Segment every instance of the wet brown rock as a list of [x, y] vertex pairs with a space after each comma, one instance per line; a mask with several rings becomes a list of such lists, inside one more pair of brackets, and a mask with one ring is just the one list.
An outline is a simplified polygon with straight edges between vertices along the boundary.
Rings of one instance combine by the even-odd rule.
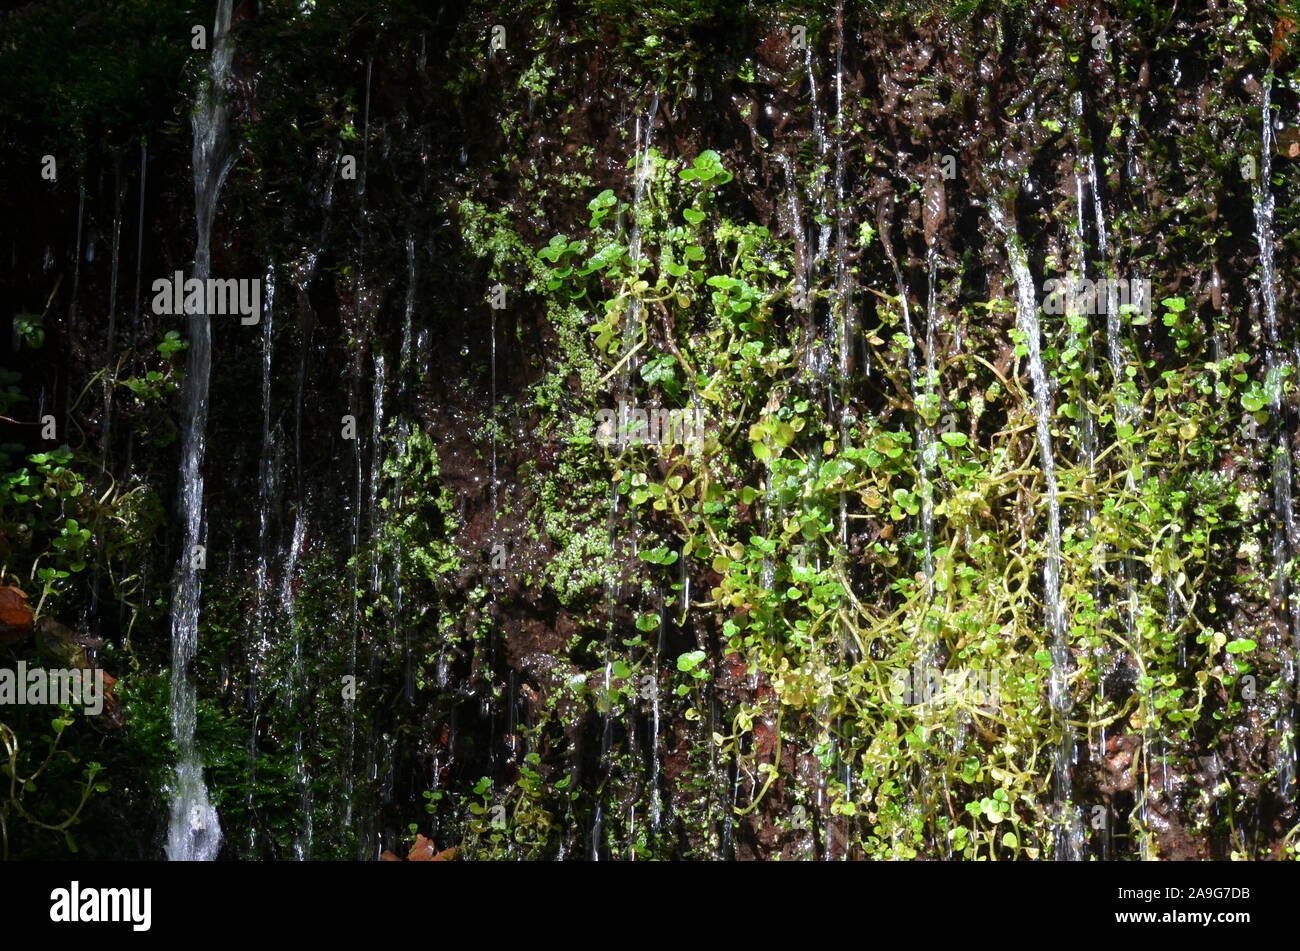
[[1101, 770], [1097, 787], [1098, 791], [1107, 794], [1133, 791], [1135, 784], [1133, 766], [1141, 738], [1135, 734], [1111, 736], [1107, 741], [1105, 754], [1100, 763]]
[[946, 196], [942, 177], [936, 175], [927, 183], [922, 211], [924, 235], [927, 246], [933, 247], [936, 239], [943, 227], [947, 214]]
[[103, 641], [95, 636], [77, 632], [50, 616], [42, 616], [33, 627], [39, 636], [38, 646], [44, 654], [63, 666], [87, 669], [92, 666], [87, 655], [87, 650], [95, 650], [103, 647]]

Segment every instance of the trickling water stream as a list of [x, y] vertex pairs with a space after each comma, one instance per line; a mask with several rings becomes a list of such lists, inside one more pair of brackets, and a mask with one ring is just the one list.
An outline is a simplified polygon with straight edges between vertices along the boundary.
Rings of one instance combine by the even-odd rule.
[[[303, 643], [306, 634], [297, 626], [295, 585], [298, 581], [298, 565], [304, 543], [306, 523], [300, 510], [296, 515], [289, 549], [284, 562], [280, 594], [280, 617], [286, 633], [293, 638], [291, 680], [293, 692], [300, 697], [308, 695], [304, 666]], [[312, 795], [304, 741], [304, 726], [300, 721], [293, 740], [294, 775], [298, 786], [303, 827], [295, 843], [295, 854], [299, 861], [311, 858], [313, 831]]]
[[[274, 328], [275, 271], [272, 264], [267, 270], [265, 281], [266, 297], [262, 316], [261, 379], [262, 431], [260, 468], [258, 484], [258, 555], [254, 578], [254, 616], [246, 649], [248, 669], [248, 690], [247, 703], [251, 724], [248, 741], [249, 771], [253, 780], [247, 793], [247, 806], [251, 814], [254, 809], [254, 786], [257, 775], [260, 691], [266, 656], [270, 644], [273, 616], [270, 570], [271, 556], [271, 524], [273, 508], [276, 504], [276, 476], [279, 466], [279, 456], [272, 438], [272, 379]], [[251, 823], [248, 832], [250, 850], [257, 848], [258, 828]]]
[[1044, 479], [1047, 511], [1047, 534], [1044, 540], [1043, 603], [1046, 624], [1051, 640], [1051, 675], [1049, 683], [1049, 699], [1062, 735], [1057, 748], [1053, 769], [1054, 809], [1061, 824], [1056, 839], [1056, 859], [1072, 860], [1081, 859], [1082, 823], [1072, 800], [1070, 771], [1074, 758], [1073, 731], [1067, 721], [1072, 705], [1068, 684], [1070, 660], [1066, 639], [1066, 621], [1061, 596], [1061, 520], [1051, 428], [1052, 394], [1042, 355], [1042, 335], [1035, 285], [1014, 219], [1010, 223], [996, 200], [989, 203], [989, 214], [995, 226], [1003, 236], [1017, 291], [1017, 325], [1024, 338], [1032, 389], [1040, 463]]
[[[195, 739], [197, 695], [188, 670], [197, 649], [201, 583], [199, 572], [206, 559], [203, 544], [203, 460], [208, 409], [208, 383], [211, 366], [211, 331], [206, 313], [187, 317], [189, 336], [181, 472], [184, 539], [172, 612], [171, 714], [177, 757], [166, 852], [169, 860], [214, 860], [222, 838], [217, 812], [210, 803]], [[228, 41], [232, 0], [219, 0], [212, 36], [212, 54], [207, 87], [192, 118], [193, 136], [193, 169], [197, 239], [194, 260], [194, 277], [205, 281], [211, 274], [211, 233], [219, 192], [233, 162], [226, 123], [225, 88], [230, 72], [234, 49]]]
[[1261, 94], [1261, 138], [1260, 165], [1254, 207], [1257, 240], [1259, 251], [1260, 285], [1268, 347], [1267, 370], [1272, 407], [1278, 418], [1276, 444], [1273, 450], [1272, 481], [1273, 506], [1277, 517], [1273, 537], [1274, 593], [1288, 631], [1290, 643], [1284, 651], [1283, 690], [1279, 699], [1277, 764], [1279, 793], [1284, 798], [1290, 797], [1295, 779], [1296, 763], [1295, 723], [1295, 690], [1297, 667], [1297, 645], [1300, 641], [1300, 602], [1288, 581], [1287, 564], [1300, 550], [1293, 504], [1291, 434], [1283, 406], [1283, 378], [1294, 374], [1297, 364], [1280, 344], [1279, 335], [1273, 228], [1275, 201], [1272, 191], [1273, 120], [1271, 98], [1274, 77], [1271, 69], [1264, 77]]

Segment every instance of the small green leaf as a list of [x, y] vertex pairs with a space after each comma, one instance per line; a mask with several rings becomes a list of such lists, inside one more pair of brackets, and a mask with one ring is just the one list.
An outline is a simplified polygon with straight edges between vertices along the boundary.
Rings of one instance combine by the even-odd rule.
[[706, 657], [705, 652], [701, 650], [697, 650], [682, 654], [677, 659], [677, 670], [684, 672], [689, 672], [694, 670]]

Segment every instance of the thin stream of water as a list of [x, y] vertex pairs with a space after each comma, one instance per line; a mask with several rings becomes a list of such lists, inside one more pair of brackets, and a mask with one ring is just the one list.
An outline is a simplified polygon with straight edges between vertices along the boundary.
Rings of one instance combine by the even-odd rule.
[[1279, 608], [1286, 616], [1291, 644], [1283, 653], [1283, 688], [1276, 725], [1279, 738], [1277, 765], [1279, 794], [1285, 801], [1291, 798], [1296, 775], [1295, 690], [1298, 661], [1296, 644], [1300, 642], [1300, 603], [1288, 580], [1287, 565], [1300, 549], [1293, 503], [1293, 465], [1290, 434], [1282, 401], [1283, 377], [1298, 366], [1280, 344], [1274, 250], [1274, 220], [1275, 200], [1271, 188], [1273, 140], [1274, 135], [1271, 96], [1274, 77], [1271, 69], [1264, 77], [1261, 95], [1261, 159], [1254, 204], [1257, 243], [1259, 248], [1261, 298], [1263, 302], [1267, 343], [1268, 383], [1273, 410], [1279, 421], [1273, 454], [1272, 481], [1273, 506], [1276, 515], [1273, 539], [1274, 596]]
[[[206, 314], [188, 315], [189, 340], [183, 419], [181, 479], [184, 538], [172, 611], [171, 693], [170, 712], [178, 759], [170, 792], [171, 803], [166, 852], [170, 860], [213, 860], [220, 846], [221, 832], [216, 809], [210, 802], [195, 741], [197, 696], [188, 668], [197, 651], [200, 602], [200, 571], [207, 555], [203, 550], [203, 464], [211, 359], [211, 331]], [[234, 52], [228, 38], [232, 0], [219, 0], [213, 32], [208, 85], [192, 118], [194, 138], [193, 163], [197, 237], [193, 276], [204, 282], [210, 275], [210, 240], [218, 195], [232, 163], [224, 93]]]
[[1082, 856], [1082, 823], [1072, 800], [1070, 769], [1074, 760], [1074, 733], [1067, 721], [1072, 704], [1068, 688], [1070, 657], [1066, 637], [1066, 623], [1061, 596], [1061, 517], [1051, 427], [1052, 395], [1042, 356], [1042, 334], [1034, 282], [1019, 234], [995, 200], [989, 203], [989, 212], [995, 226], [1003, 236], [1017, 289], [1017, 325], [1024, 337], [1031, 379], [1040, 462], [1046, 491], [1047, 523], [1043, 569], [1043, 596], [1047, 626], [1051, 639], [1051, 670], [1049, 694], [1052, 709], [1062, 734], [1056, 753], [1053, 772], [1054, 808], [1059, 822], [1056, 845], [1056, 858], [1066, 860], [1079, 860]]

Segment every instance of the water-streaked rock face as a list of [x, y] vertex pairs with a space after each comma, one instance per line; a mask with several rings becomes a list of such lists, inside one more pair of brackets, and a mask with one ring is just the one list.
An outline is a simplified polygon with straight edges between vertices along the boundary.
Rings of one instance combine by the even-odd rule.
[[[693, 2], [660, 9], [616, 1], [420, 10], [359, 2], [221, 3], [201, 25], [159, 1], [146, 23], [114, 23], [87, 2], [75, 20], [40, 2], [0, 22], [3, 165], [11, 324], [0, 396], [0, 559], [7, 651], [36, 657], [30, 615], [69, 632], [84, 661], [111, 671], [122, 730], [74, 716], [60, 742], [105, 769], [72, 833], [86, 858], [1172, 858], [1286, 858], [1296, 817], [1294, 710], [1300, 621], [1293, 483], [1297, 425], [1297, 80], [1293, 26], [1259, 11], [1123, 9], [1105, 4], [909, 4], [884, 12]], [[174, 273], [258, 283], [259, 322], [154, 312], [149, 287]], [[61, 764], [23, 802], [47, 817], [76, 807], [85, 773]], [[11, 855], [64, 855], [64, 838], [9, 821]], [[0, 719], [35, 757], [50, 720], [14, 707]]]

